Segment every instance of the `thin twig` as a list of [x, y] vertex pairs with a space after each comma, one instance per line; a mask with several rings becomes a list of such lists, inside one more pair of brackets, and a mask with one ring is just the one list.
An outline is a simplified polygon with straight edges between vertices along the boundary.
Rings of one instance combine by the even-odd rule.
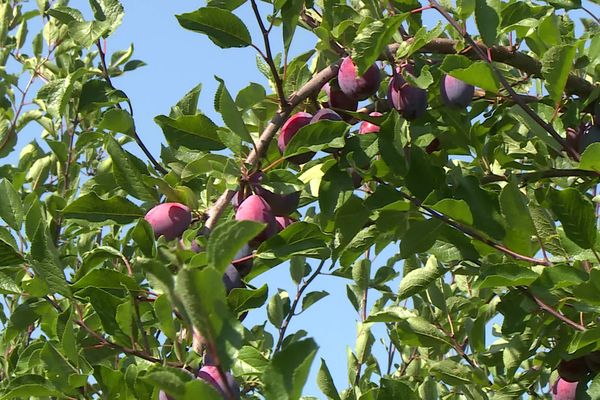
[[528, 295], [538, 306], [542, 310], [550, 314], [571, 327], [579, 331], [584, 331], [586, 330], [585, 326], [571, 320], [557, 310], [553, 308], [545, 303], [528, 289], [529, 288], [523, 287], [519, 288]]
[[288, 313], [279, 330], [279, 337], [275, 349], [275, 353], [279, 352], [281, 349], [287, 328], [291, 320], [295, 314], [295, 311], [302, 297], [303, 293], [310, 284], [320, 273], [324, 265], [326, 260], [324, 258], [320, 263], [316, 270], [312, 273], [310, 277], [303, 282], [299, 287], [294, 300]]
[[[131, 132], [136, 142], [141, 149], [152, 164], [156, 170], [162, 174], [166, 174], [168, 172], [154, 157], [145, 145], [141, 139], [135, 128], [135, 122], [133, 122], [133, 128], [132, 126]], [[105, 80], [111, 89], [117, 90], [113, 84], [109, 73], [106, 61], [106, 55], [102, 47], [100, 40], [96, 41], [96, 46], [99, 52], [101, 64], [102, 68], [101, 67], [102, 74]], [[133, 108], [130, 100], [127, 95], [125, 95], [131, 116], [133, 121]], [[115, 106], [119, 109], [123, 108], [118, 104]]]

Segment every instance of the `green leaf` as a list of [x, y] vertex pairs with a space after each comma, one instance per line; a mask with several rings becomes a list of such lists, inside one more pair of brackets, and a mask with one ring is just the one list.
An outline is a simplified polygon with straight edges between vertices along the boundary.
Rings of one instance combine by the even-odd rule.
[[184, 146], [190, 149], [205, 151], [221, 150], [225, 147], [221, 141], [217, 133], [217, 125], [211, 120], [203, 114], [195, 114], [193, 115], [181, 115], [174, 118], [161, 115], [155, 117], [154, 120], [161, 128], [168, 144], [175, 149]]
[[502, 190], [499, 199], [502, 212], [506, 219], [506, 226], [505, 224], [506, 235], [504, 241], [508, 248], [524, 255], [532, 255], [533, 249], [532, 242], [532, 238], [535, 234], [535, 229], [524, 194], [522, 194], [517, 186], [514, 182], [509, 182]]
[[299, 18], [301, 12], [304, 7], [304, 0], [286, 0], [281, 9], [281, 14], [283, 26], [283, 40], [285, 53], [288, 53], [295, 31]]
[[62, 212], [65, 218], [84, 220], [90, 222], [102, 222], [113, 221], [118, 224], [127, 224], [132, 222], [139, 218], [144, 216], [144, 211], [133, 203], [125, 198], [118, 196], [114, 196], [107, 199], [102, 199], [93, 191], [78, 198], [64, 208]]
[[249, 221], [228, 221], [219, 225], [210, 233], [207, 245], [207, 249], [208, 265], [223, 273], [239, 251], [252, 239], [264, 229], [265, 224]]
[[133, 126], [133, 119], [131, 115], [126, 111], [121, 109], [111, 109], [104, 113], [100, 122], [97, 127], [99, 129], [105, 129], [114, 132], [129, 133]]
[[175, 107], [180, 112], [184, 115], [196, 115], [198, 110], [198, 104], [200, 93], [202, 88], [202, 84], [200, 83], [193, 88], [184, 95], [177, 103]]
[[600, 172], [600, 143], [591, 143], [584, 151], [581, 155], [581, 157], [579, 165], [579, 169], [591, 171]]
[[534, 272], [531, 268], [513, 264], [505, 263], [507, 264], [501, 264], [485, 265], [482, 269], [476, 285], [479, 289], [489, 288], [523, 286], [527, 286], [540, 277], [538, 273]]
[[467, 202], [463, 200], [449, 199], [448, 197], [447, 199], [443, 199], [434, 204], [430, 208], [443, 214], [451, 218], [456, 221], [461, 222], [467, 225], [473, 225], [473, 217], [471, 211]]
[[177, 340], [177, 333], [174, 321], [173, 311], [173, 307], [171, 303], [166, 295], [162, 295], [155, 299], [153, 304], [155, 313], [161, 330], [168, 338], [174, 341]]
[[[496, 94], [499, 89], [500, 85], [495, 74], [490, 65], [482, 61], [477, 61], [473, 62], [466, 57], [461, 55], [449, 55], [445, 57], [440, 69], [448, 74], [465, 82]], [[485, 0], [477, 0], [481, 1]]]
[[221, 113], [224, 122], [230, 130], [244, 141], [250, 143], [254, 143], [252, 138], [245, 124], [241, 113], [238, 109], [231, 95], [227, 89], [223, 80], [218, 77], [214, 78], [219, 82], [219, 86], [215, 95], [215, 108], [217, 112]]
[[185, 387], [186, 383], [194, 380], [194, 376], [187, 371], [183, 369], [161, 366], [154, 366], [148, 373], [144, 375], [142, 379], [152, 385], [164, 390], [169, 394], [179, 396], [183, 395], [186, 391]]
[[365, 206], [364, 201], [353, 194], [342, 206], [338, 208], [334, 217], [335, 235], [334, 243], [336, 247], [334, 256], [337, 257], [341, 252], [352, 240], [358, 232], [362, 229], [369, 219], [370, 213], [369, 209]]
[[327, 398], [329, 400], [341, 400], [336, 387], [332, 376], [326, 364], [325, 360], [321, 358], [321, 365], [319, 371], [317, 375], [317, 384], [319, 388]]
[[427, 220], [411, 222], [409, 228], [400, 243], [400, 254], [402, 258], [406, 258], [414, 254], [425, 252], [431, 248], [441, 233], [443, 225], [443, 223], [436, 219], [427, 219]]
[[[20, 294], [21, 290], [12, 278], [5, 274], [0, 271], [0, 294]], [[4, 265], [0, 260], [0, 268]], [[0, 242], [0, 245], [4, 242]]]
[[304, 311], [317, 302], [323, 298], [327, 297], [330, 294], [326, 291], [313, 291], [315, 292], [310, 292], [305, 295], [302, 300], [302, 311]]
[[500, 18], [498, 12], [500, 8], [500, 0], [476, 0], [475, 5], [475, 21], [478, 29], [484, 42], [487, 46], [491, 46], [495, 44], [497, 36], [498, 28], [500, 24]]
[[222, 48], [241, 47], [246, 47], [250, 45], [252, 41], [249, 31], [241, 19], [231, 12], [225, 9], [213, 7], [203, 7], [193, 12], [176, 15], [176, 17], [181, 26], [189, 30], [205, 34], [218, 46]]
[[144, 219], [140, 218], [135, 226], [131, 231], [131, 236], [143, 254], [148, 257], [154, 257], [156, 250], [155, 236], [151, 225]]
[[311, 339], [307, 339], [292, 343], [281, 351], [275, 354], [269, 365], [265, 371], [262, 378], [264, 385], [265, 397], [280, 400], [299, 400], [314, 358], [318, 348], [317, 344]]
[[433, 164], [426, 153], [418, 147], [414, 146], [411, 151], [411, 155], [409, 169], [405, 179], [407, 188], [419, 199], [424, 200], [431, 192], [439, 187], [444, 183], [445, 175], [442, 168]]
[[471, 369], [464, 365], [448, 359], [431, 364], [429, 371], [431, 373], [439, 379], [450, 385], [459, 385], [472, 383], [473, 379], [473, 374]]
[[434, 256], [430, 256], [427, 261], [426, 265], [424, 267], [415, 269], [407, 273], [401, 280], [398, 292], [398, 300], [403, 300], [412, 296], [424, 290], [445, 272], [445, 270], [439, 266], [437, 260]]
[[141, 288], [134, 279], [120, 272], [114, 270], [104, 269], [96, 269], [91, 271], [73, 284], [72, 289], [76, 291], [90, 287], [106, 289], [121, 289], [125, 288], [134, 291], [141, 291]]
[[135, 162], [136, 160], [134, 156], [124, 150], [112, 137], [107, 135], [106, 138], [106, 146], [112, 160], [113, 173], [118, 184], [131, 195], [141, 200], [153, 201], [157, 200], [155, 195], [144, 183], [143, 175], [148, 175], [147, 171], [142, 172], [140, 166]]
[[544, 78], [545, 86], [552, 100], [557, 103], [561, 100], [568, 77], [572, 69], [573, 62], [576, 54], [576, 47], [572, 45], [561, 45], [554, 46], [544, 53], [542, 60], [542, 74]]
[[370, 18], [366, 18], [361, 25], [361, 27], [353, 42], [352, 59], [357, 68], [357, 75], [363, 75], [367, 70], [378, 58], [382, 54], [401, 24], [405, 19], [407, 14], [399, 14], [387, 18], [383, 20], [374, 20]]
[[0, 218], [6, 222], [11, 227], [15, 230], [19, 231], [23, 222], [23, 217], [24, 213], [21, 198], [10, 182], [5, 178], [0, 179], [0, 200]]
[[64, 272], [60, 265], [60, 262], [56, 254], [56, 250], [47, 235], [45, 225], [39, 225], [31, 243], [31, 254], [32, 260], [31, 265], [36, 275], [43, 279], [52, 293], [58, 293], [67, 297], [71, 297], [71, 291], [65, 278]]
[[413, 37], [411, 41], [402, 42], [396, 54], [396, 58], [407, 58], [437, 37], [444, 31], [444, 26], [439, 22], [433, 29], [429, 29], [426, 26], [422, 26], [416, 33]]
[[284, 302], [289, 304], [289, 297], [286, 291], [280, 291], [273, 295], [270, 300], [267, 307], [267, 315], [270, 323], [277, 328], [281, 327], [283, 322], [286, 315], [286, 311], [284, 309]]
[[340, 121], [323, 120], [315, 123], [304, 126], [295, 134], [287, 145], [284, 154], [286, 158], [299, 154], [307, 153], [311, 151], [316, 152], [328, 148], [342, 148], [344, 145], [344, 139], [350, 127], [346, 122]]
[[85, 21], [81, 22], [77, 21], [73, 21], [68, 24], [68, 30], [71, 37], [77, 44], [85, 48], [89, 48], [96, 42], [111, 28], [111, 24], [106, 21]]
[[594, 245], [597, 235], [594, 205], [589, 199], [575, 188], [567, 188], [563, 190], [550, 190], [548, 197], [551, 208], [561, 223], [568, 238], [579, 246], [584, 249], [591, 249]]
[[227, 301], [230, 307], [236, 314], [240, 314], [248, 310], [259, 308], [265, 303], [268, 297], [268, 287], [264, 285], [257, 289], [253, 289], [237, 288], [233, 289], [227, 297]]

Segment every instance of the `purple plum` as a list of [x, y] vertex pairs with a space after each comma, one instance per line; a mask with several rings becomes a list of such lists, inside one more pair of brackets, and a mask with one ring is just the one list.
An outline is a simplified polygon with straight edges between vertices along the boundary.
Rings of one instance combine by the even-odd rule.
[[[376, 133], [380, 131], [380, 127], [377, 125], [367, 121], [363, 121], [360, 126], [358, 132], [359, 134]], [[369, 113], [369, 116], [378, 117], [383, 116], [383, 114], [376, 111]]]
[[559, 377], [552, 387], [553, 400], [576, 400], [576, 394], [578, 382], [569, 382], [562, 379]]
[[586, 125], [584, 129], [582, 134], [580, 134], [578, 142], [578, 149], [581, 154], [586, 150], [588, 146], [594, 143], [600, 142], [600, 129], [598, 126], [589, 124], [591, 125]]
[[277, 227], [274, 215], [268, 203], [261, 197], [257, 195], [251, 195], [242, 202], [236, 212], [235, 219], [239, 221], [248, 220], [257, 222], [266, 223], [267, 225], [261, 233], [254, 238], [254, 241], [260, 243], [277, 233]]
[[[303, 127], [310, 124], [313, 116], [311, 114], [304, 112], [298, 112], [289, 118], [282, 127], [278, 140], [278, 146], [281, 153], [283, 154], [288, 144], [296, 133]], [[300, 154], [296, 156], [288, 158], [288, 161], [298, 165], [308, 162], [316, 154], [313, 152], [307, 152], [309, 153]]]
[[297, 222], [296, 221], [288, 216], [278, 216], [277, 215], [276, 220], [278, 227], [278, 231], [282, 231], [283, 230], [288, 226], [295, 222]]
[[466, 108], [471, 103], [474, 93], [474, 86], [466, 83], [461, 80], [445, 74], [440, 85], [440, 89], [442, 101], [449, 107], [458, 108]]
[[246, 276], [250, 271], [252, 267], [253, 263], [252, 258], [242, 261], [236, 261], [242, 259], [251, 255], [253, 251], [253, 248], [247, 244], [234, 256], [234, 260], [233, 264], [242, 276]]
[[228, 293], [235, 288], [243, 288], [244, 286], [242, 281], [241, 276], [238, 269], [231, 264], [226, 268], [223, 278], [223, 282], [225, 286], [227, 294]]
[[226, 382], [222, 379], [218, 371], [218, 367], [210, 365], [205, 365], [198, 371], [197, 377], [212, 385], [224, 398], [227, 398], [228, 387], [229, 391], [233, 395], [235, 399], [240, 399], [240, 388], [232, 374], [228, 372], [225, 372]]
[[398, 69], [398, 73], [391, 78], [388, 90], [388, 101], [391, 107], [395, 108], [406, 120], [413, 120], [423, 115], [427, 108], [427, 92], [423, 89], [412, 86], [406, 81], [400, 73], [400, 69]]
[[171, 240], [181, 235], [190, 225], [192, 218], [190, 209], [185, 205], [178, 203], [164, 203], [158, 205], [153, 208], [145, 215], [144, 219], [150, 223], [157, 238], [162, 235], [168, 240]]
[[[327, 95], [328, 99], [327, 106], [333, 108], [340, 110], [356, 111], [358, 106], [358, 101], [355, 99], [347, 96], [339, 87], [335, 81], [333, 81], [324, 85], [323, 89]], [[341, 113], [340, 115], [346, 122], [350, 122], [353, 118], [347, 114]]]
[[312, 124], [321, 120], [325, 120], [342, 121], [342, 118], [339, 114], [332, 110], [328, 108], [322, 108], [312, 117], [311, 122]]
[[590, 372], [590, 371], [586, 362], [585, 357], [580, 357], [570, 360], [562, 360], [558, 367], [558, 373], [560, 377], [564, 380], [568, 382], [577, 382], [585, 378]]
[[429, 154], [430, 154], [440, 149], [440, 144], [441, 144], [438, 138], [435, 138], [426, 146], [425, 151]]
[[364, 100], [377, 92], [380, 84], [380, 71], [376, 64], [374, 64], [361, 76], [357, 76], [357, 68], [350, 56], [343, 59], [338, 72], [338, 80], [339, 86], [343, 93], [350, 98], [358, 100]]
[[250, 183], [253, 187], [255, 193], [263, 198], [270, 206], [275, 216], [285, 216], [290, 214], [296, 210], [299, 204], [300, 197], [300, 193], [299, 191], [286, 194], [277, 194], [261, 186], [260, 183], [264, 180], [265, 174], [258, 170], [250, 179]]

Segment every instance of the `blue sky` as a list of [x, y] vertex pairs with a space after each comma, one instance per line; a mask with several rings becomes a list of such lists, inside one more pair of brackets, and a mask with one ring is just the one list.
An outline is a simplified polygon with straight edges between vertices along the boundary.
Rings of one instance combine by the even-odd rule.
[[[174, 15], [195, 10], [205, 2], [188, 1], [122, 0], [126, 13], [123, 23], [107, 42], [108, 53], [127, 48], [133, 42], [135, 47], [134, 57], [148, 63], [144, 67], [114, 80], [115, 86], [128, 94], [134, 106], [136, 123], [141, 138], [156, 157], [160, 155], [160, 145], [165, 143], [161, 130], [152, 120], [158, 114], [168, 114], [170, 108], [190, 89], [199, 83], [203, 85], [199, 108], [216, 122], [220, 122], [220, 117], [213, 109], [213, 99], [217, 84], [214, 75], [224, 79], [230, 92], [234, 95], [252, 81], [268, 86], [265, 79], [256, 67], [256, 52], [253, 48], [237, 49], [220, 49], [204, 36], [182, 29]], [[354, 348], [358, 316], [346, 298], [346, 281], [332, 276], [319, 276], [308, 290], [326, 290], [331, 294], [301, 315], [292, 319], [288, 334], [300, 329], [306, 330], [321, 346], [303, 394], [322, 398], [315, 379], [320, 356], [327, 361], [338, 389], [347, 388], [346, 347]], [[289, 276], [288, 265], [280, 265], [252, 282], [256, 287], [268, 282], [271, 296], [279, 288], [287, 290], [293, 299], [296, 290]], [[251, 8], [246, 4], [236, 11], [237, 15], [245, 21], [256, 43], [262, 48], [262, 41]], [[292, 56], [314, 48], [315, 40], [313, 36], [299, 29], [293, 43], [291, 52]], [[33, 137], [39, 135], [39, 130], [25, 132], [19, 140], [16, 151], [8, 160], [14, 162], [19, 150]], [[253, 311], [244, 323], [248, 327], [266, 321], [266, 311]], [[398, 247], [394, 246], [377, 257], [372, 268], [374, 272]], [[387, 361], [383, 347], [379, 341], [374, 344], [375, 355], [379, 358], [383, 368]], [[276, 52], [281, 50], [281, 33], [276, 28], [273, 32], [272, 43]], [[424, 21], [427, 26], [433, 27], [438, 19], [432, 11], [426, 11]], [[71, 2], [71, 6], [88, 9], [88, 1], [78, 0]], [[137, 147], [130, 145], [129, 150], [144, 158]], [[269, 12], [264, 3], [260, 3], [263, 17]], [[371, 306], [375, 297], [373, 292], [368, 301]], [[396, 289], [398, 281], [394, 281], [392, 288]], [[382, 333], [382, 327], [378, 327], [375, 332]]]

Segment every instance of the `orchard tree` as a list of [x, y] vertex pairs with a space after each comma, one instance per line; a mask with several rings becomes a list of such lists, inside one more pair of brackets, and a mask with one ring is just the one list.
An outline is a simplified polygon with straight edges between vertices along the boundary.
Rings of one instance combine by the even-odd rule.
[[[0, 1], [0, 157], [20, 154], [0, 169], [0, 291], [2, 295], [0, 393], [1, 399], [300, 399], [311, 368], [318, 369], [318, 385], [327, 399], [600, 399], [600, 246], [597, 185], [600, 174], [599, 21], [582, 1], [464, 0], [420, 3], [415, 0], [208, 0], [206, 6], [175, 16], [182, 28], [205, 35], [224, 52], [257, 51], [257, 67], [269, 80], [269, 88], [252, 83], [235, 95], [221, 79], [213, 100], [223, 127], [199, 111], [199, 85], [154, 120], [165, 134], [160, 157], [151, 153], [137, 130], [132, 101], [113, 81], [143, 65], [128, 49], [107, 53], [106, 42], [125, 16], [120, 0], [90, 0], [90, 7], [80, 10], [66, 0]], [[358, 316], [356, 345], [347, 352], [348, 383], [336, 388], [327, 360], [315, 361], [318, 345], [310, 335], [320, 327], [290, 324], [298, 312], [317, 313], [323, 293], [309, 287], [325, 273], [337, 276]], [[252, 280], [273, 268], [287, 268], [298, 292], [273, 291], [275, 284], [256, 287]], [[289, 48], [299, 29], [314, 35], [317, 45], [296, 56]], [[268, 323], [250, 327], [244, 316], [263, 312]], [[18, 138], [25, 129], [41, 132], [30, 144]], [[422, 25], [424, 14], [444, 21], [433, 28]], [[252, 12], [257, 21], [241, 20], [240, 6]], [[387, 357], [374, 357], [375, 346], [385, 346]], [[261, 35], [250, 35], [248, 24], [258, 24]], [[372, 262], [378, 254], [391, 255], [387, 261]], [[129, 150], [139, 147], [141, 159]]]

